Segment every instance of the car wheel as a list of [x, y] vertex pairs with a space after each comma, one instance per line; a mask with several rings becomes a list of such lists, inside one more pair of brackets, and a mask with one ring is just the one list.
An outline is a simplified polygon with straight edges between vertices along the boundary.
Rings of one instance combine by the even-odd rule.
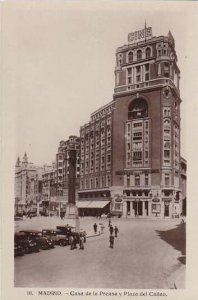
[[40, 247], [40, 249], [45, 250], [47, 249], [45, 244], [41, 244]]
[[67, 244], [66, 240], [60, 240], [59, 245], [62, 246], [66, 246]]

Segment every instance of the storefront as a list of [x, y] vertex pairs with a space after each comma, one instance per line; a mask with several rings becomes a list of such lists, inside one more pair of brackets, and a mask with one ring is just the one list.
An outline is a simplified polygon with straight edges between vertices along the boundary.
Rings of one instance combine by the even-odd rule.
[[76, 204], [78, 208], [78, 210], [79, 216], [83, 217], [84, 216], [100, 216], [103, 214], [108, 214], [110, 211], [110, 199], [109, 201], [105, 201], [101, 200], [101, 201], [96, 200], [94, 201], [78, 201]]

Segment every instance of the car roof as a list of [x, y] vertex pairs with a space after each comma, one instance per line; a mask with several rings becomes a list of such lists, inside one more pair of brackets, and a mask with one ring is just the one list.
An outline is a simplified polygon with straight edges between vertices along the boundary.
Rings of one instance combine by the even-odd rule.
[[14, 235], [17, 236], [26, 236], [25, 232], [15, 232]]
[[42, 231], [34, 230], [22, 230], [19, 232], [30, 233], [40, 233]]
[[66, 225], [59, 225], [61, 226], [56, 226], [56, 228], [59, 228], [57, 229], [62, 228], [76, 228], [74, 226]]

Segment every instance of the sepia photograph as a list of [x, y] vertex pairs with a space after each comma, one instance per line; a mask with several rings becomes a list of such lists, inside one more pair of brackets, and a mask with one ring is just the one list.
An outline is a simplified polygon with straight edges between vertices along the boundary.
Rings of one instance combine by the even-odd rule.
[[56, 299], [61, 296], [68, 299], [107, 298], [159, 299], [163, 297], [167, 299], [184, 299], [187, 294], [190, 300], [197, 295], [194, 272], [197, 243], [195, 227], [197, 204], [192, 203], [196, 198], [187, 192], [193, 189], [193, 183], [188, 179], [197, 160], [192, 161], [192, 153], [196, 145], [195, 134], [191, 129], [196, 127], [194, 113], [198, 110], [194, 100], [197, 83], [195, 55], [197, 47], [197, 23], [195, 18], [198, 6], [192, 3], [173, 1], [115, 1], [61, 1], [6, 1], [1, 6], [2, 25], [1, 30], [2, 74], [2, 124], [1, 133], [2, 143], [1, 168], [4, 183], [1, 190], [3, 199], [1, 220], [3, 243], [1, 255], [2, 267], [1, 280], [3, 300], [14, 299], [41, 299], [43, 295]]

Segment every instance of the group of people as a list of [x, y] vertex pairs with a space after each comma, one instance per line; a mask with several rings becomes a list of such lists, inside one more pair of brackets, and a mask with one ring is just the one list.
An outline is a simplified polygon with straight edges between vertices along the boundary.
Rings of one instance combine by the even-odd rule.
[[[109, 240], [110, 244], [110, 248], [113, 248], [114, 246], [114, 238], [117, 238], [118, 234], [119, 231], [117, 226], [113, 227], [113, 225], [111, 223], [111, 219], [109, 219], [109, 226], [108, 224], [109, 228], [110, 235]], [[94, 232], [96, 235], [98, 226], [96, 223], [93, 226]], [[102, 229], [101, 233], [102, 233], [104, 226], [102, 227], [101, 225], [101, 231]]]
[[[117, 239], [118, 233], [119, 231], [117, 226], [113, 227], [111, 223], [111, 219], [109, 219], [109, 229], [110, 235], [109, 240], [110, 244], [110, 248], [114, 248], [114, 238], [116, 237]], [[115, 236], [114, 235], [115, 232]]]
[[76, 233], [75, 235], [70, 235], [69, 237], [70, 249], [72, 250], [77, 248], [77, 243], [79, 243], [79, 249], [84, 250], [84, 236], [81, 234]]
[[[98, 232], [102, 234], [105, 227], [102, 223], [99, 223], [100, 227], [100, 232]], [[93, 225], [94, 233], [97, 234], [98, 226], [96, 223]]]

